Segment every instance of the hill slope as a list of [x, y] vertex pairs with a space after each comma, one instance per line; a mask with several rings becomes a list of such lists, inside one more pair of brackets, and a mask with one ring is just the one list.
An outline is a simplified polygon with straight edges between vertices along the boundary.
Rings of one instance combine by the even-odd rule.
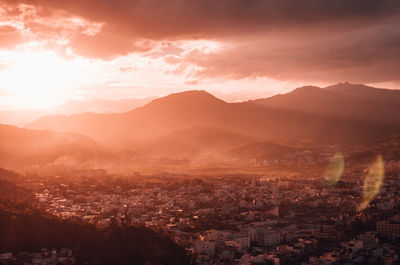
[[92, 140], [87, 137], [70, 133], [59, 133], [47, 130], [38, 130], [22, 129], [14, 126], [4, 125], [0, 125], [0, 166], [7, 167], [14, 167], [48, 163], [53, 161], [58, 158], [63, 156], [78, 155], [83, 158], [92, 156], [104, 152], [104, 148]]
[[351, 154], [350, 159], [358, 162], [363, 161], [373, 162], [379, 154], [383, 157], [385, 163], [393, 161], [400, 161], [400, 133], [387, 138], [373, 141], [365, 143], [360, 149], [355, 152]]
[[229, 148], [250, 142], [255, 139], [239, 134], [232, 133], [215, 128], [201, 127], [196, 126], [191, 128], [177, 131], [172, 133], [153, 142], [144, 148], [144, 153], [153, 156], [165, 156], [178, 158], [203, 156], [208, 155], [216, 155], [224, 151]]
[[254, 142], [246, 144], [233, 148], [227, 152], [228, 156], [233, 158], [248, 159], [264, 160], [273, 159], [282, 159], [286, 156], [295, 152], [299, 150], [298, 149], [276, 144], [271, 142]]

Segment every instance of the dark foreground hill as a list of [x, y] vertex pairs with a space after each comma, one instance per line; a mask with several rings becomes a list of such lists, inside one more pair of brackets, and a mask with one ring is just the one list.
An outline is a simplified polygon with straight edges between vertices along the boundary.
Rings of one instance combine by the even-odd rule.
[[49, 249], [69, 248], [73, 250], [73, 255], [77, 260], [77, 264], [121, 265], [138, 264], [168, 264], [175, 265], [189, 263], [184, 249], [176, 244], [173, 240], [162, 234], [143, 227], [136, 227], [129, 225], [130, 221], [126, 219], [120, 225], [114, 224], [104, 229], [99, 230], [93, 225], [78, 221], [63, 220], [43, 212], [35, 207], [34, 200], [30, 191], [18, 186], [14, 181], [21, 177], [11, 171], [0, 170], [0, 253], [12, 252], [16, 254], [23, 252], [37, 252], [44, 248]]
[[[94, 226], [82, 223], [65, 221], [52, 217], [44, 215], [39, 211], [34, 209], [28, 208], [23, 205], [19, 205], [12, 210], [8, 204], [8, 209], [0, 208], [0, 251], [18, 253], [24, 251], [32, 252], [39, 251], [44, 248], [50, 249], [66, 247], [74, 250], [74, 255], [77, 259], [78, 264], [85, 264], [86, 261], [90, 264], [118, 265], [141, 264], [188, 264], [188, 260], [183, 248], [177, 245], [170, 239], [160, 234], [143, 227], [119, 226], [111, 226], [104, 230], [97, 230]], [[24, 211], [18, 210], [22, 208]]]

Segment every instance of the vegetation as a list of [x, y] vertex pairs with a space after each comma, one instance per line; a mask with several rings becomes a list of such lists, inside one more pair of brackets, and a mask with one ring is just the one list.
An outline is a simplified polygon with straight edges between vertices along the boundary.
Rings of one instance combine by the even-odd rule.
[[54, 217], [50, 217], [36, 209], [29, 208], [28, 205], [21, 204], [15, 205], [8, 203], [3, 203], [0, 212], [0, 251], [4, 252], [9, 251], [16, 253], [24, 251], [38, 251], [43, 248], [49, 248], [47, 249], [66, 247], [74, 249], [75, 256], [79, 265], [88, 262], [91, 264], [114, 264], [118, 265], [131, 264], [185, 264], [189, 262], [183, 248], [179, 246], [167, 237], [143, 227], [134, 227], [126, 225], [113, 225], [103, 230], [99, 230], [92, 225], [76, 222], [61, 220]]

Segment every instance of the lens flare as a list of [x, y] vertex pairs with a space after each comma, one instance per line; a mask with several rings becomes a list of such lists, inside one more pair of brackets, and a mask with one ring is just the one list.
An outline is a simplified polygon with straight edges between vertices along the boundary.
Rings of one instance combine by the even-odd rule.
[[338, 152], [331, 158], [327, 167], [324, 174], [325, 182], [326, 186], [330, 188], [331, 187], [335, 185], [341, 178], [344, 171], [344, 159], [342, 153]]
[[381, 186], [382, 186], [384, 175], [384, 164], [383, 159], [381, 155], [379, 155], [376, 160], [371, 166], [368, 171], [367, 175], [364, 181], [363, 188], [363, 198], [361, 203], [358, 207], [357, 211], [363, 211], [375, 197], [379, 194]]

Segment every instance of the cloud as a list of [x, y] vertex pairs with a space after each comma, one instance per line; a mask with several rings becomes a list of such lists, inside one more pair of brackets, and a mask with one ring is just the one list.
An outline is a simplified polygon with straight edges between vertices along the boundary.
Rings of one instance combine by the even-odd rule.
[[395, 25], [387, 24], [369, 28], [339, 33], [322, 37], [318, 36], [299, 36], [283, 33], [276, 40], [260, 37], [234, 39], [224, 48], [212, 53], [205, 53], [199, 50], [195, 50], [182, 57], [172, 56], [165, 58], [166, 62], [176, 66], [176, 70], [189, 65], [196, 65], [198, 70], [193, 76], [197, 78], [211, 78], [234, 79], [265, 77], [282, 80], [301, 81], [335, 82], [344, 81], [370, 83], [400, 80], [398, 73], [400, 66], [400, 28]]
[[4, 26], [0, 26], [0, 48], [4, 48], [9, 49], [13, 48], [20, 42], [22, 38], [20, 33], [18, 29], [11, 26], [6, 25]]
[[[190, 38], [212, 38], [246, 32], [256, 32], [287, 27], [311, 26], [316, 23], [337, 24], [342, 24], [342, 27], [354, 27], [383, 19], [398, 14], [400, 3], [396, 0], [334, 0], [309, 0], [305, 1], [293, 0], [174, 0], [167, 1], [161, 0], [73, 0], [65, 1], [43, 0], [1, 0], [14, 5], [18, 3], [30, 4], [46, 10], [52, 9], [59, 10], [82, 17], [91, 21], [106, 23], [111, 30], [133, 38], [159, 39]], [[345, 22], [349, 21], [355, 22], [350, 25]]]
[[183, 44], [182, 43], [174, 42], [161, 42], [157, 45], [158, 46], [153, 48], [153, 50], [146, 54], [144, 55], [151, 58], [157, 58], [171, 56], [173, 55], [178, 56], [185, 52], [185, 51], [186, 50], [181, 47], [178, 46]]
[[120, 72], [124, 73], [133, 71], [136, 69], [133, 67], [128, 66], [124, 67], [120, 67], [119, 70]]
[[199, 84], [198, 80], [187, 80], [183, 83], [186, 85], [198, 85]]
[[[23, 19], [25, 26], [30, 28], [31, 32], [42, 39], [65, 39], [71, 49], [80, 56], [104, 59], [110, 59], [136, 52], [152, 58], [163, 58], [168, 63], [175, 65], [176, 69], [167, 73], [183, 74], [194, 66], [195, 71], [190, 78], [229, 78], [238, 79], [250, 77], [267, 77], [285, 80], [293, 80], [375, 82], [398, 80], [399, 56], [400, 1], [396, 0], [216, 0], [75, 0], [64, 1], [43, 0], [0, 0], [0, 3], [5, 3], [11, 16], [20, 16], [21, 3], [36, 9]], [[190, 40], [211, 40], [223, 44], [224, 48], [211, 52], [183, 48], [177, 44]], [[57, 17], [63, 18], [62, 23], [55, 23]], [[84, 28], [94, 28], [87, 32]]]
[[100, 32], [92, 36], [90, 35], [79, 33], [72, 36], [70, 40], [70, 45], [74, 52], [85, 57], [94, 58], [111, 59], [117, 56], [123, 56], [133, 52], [144, 52], [149, 51], [152, 47], [152, 42], [145, 40], [136, 40], [127, 39], [122, 36], [117, 34], [113, 34], [112, 32], [102, 29]]

